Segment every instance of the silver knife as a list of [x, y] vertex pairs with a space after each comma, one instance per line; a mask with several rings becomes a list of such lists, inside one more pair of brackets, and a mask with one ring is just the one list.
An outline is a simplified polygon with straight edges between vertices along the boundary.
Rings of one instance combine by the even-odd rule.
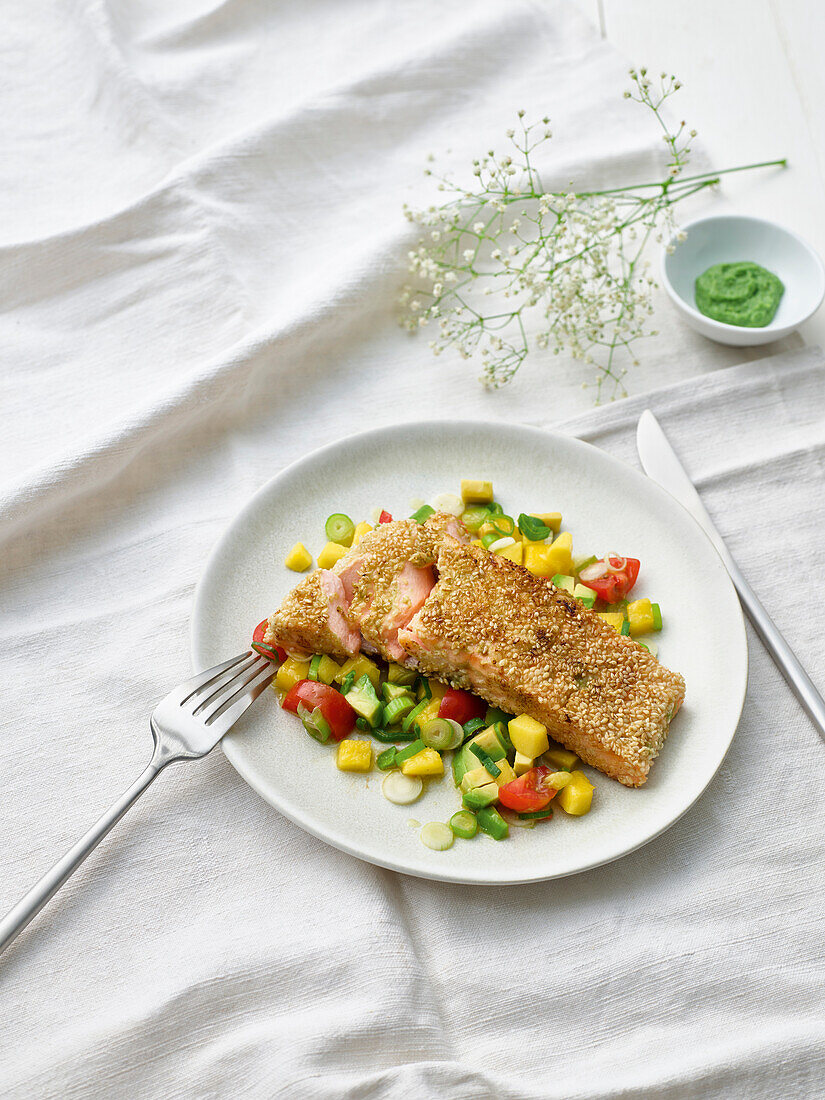
[[688, 511], [704, 530], [722, 559], [737, 591], [743, 608], [753, 627], [820, 734], [825, 740], [825, 702], [779, 630], [744, 577], [704, 507], [694, 486], [652, 412], [648, 409], [641, 415], [637, 428], [637, 450], [643, 467], [648, 476], [666, 490]]

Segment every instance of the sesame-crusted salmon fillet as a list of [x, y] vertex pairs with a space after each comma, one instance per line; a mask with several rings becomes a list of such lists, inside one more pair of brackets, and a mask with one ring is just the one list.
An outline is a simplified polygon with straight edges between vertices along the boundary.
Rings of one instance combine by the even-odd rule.
[[424, 525], [410, 519], [382, 524], [367, 534], [338, 561], [332, 570], [317, 570], [298, 585], [270, 618], [265, 640], [291, 648], [324, 653], [340, 658], [355, 655], [361, 648], [388, 660], [403, 661], [408, 657], [397, 643], [398, 632], [422, 606], [436, 582], [434, 567], [440, 544], [448, 533], [455, 539], [466, 539], [465, 528], [452, 516], [436, 512]]
[[641, 787], [667, 734], [669, 722], [684, 701], [684, 678], [661, 665], [649, 651], [629, 637], [618, 635], [607, 623], [566, 593], [514, 563], [480, 548], [445, 538], [441, 541], [436, 567], [439, 580], [416, 615], [398, 633], [398, 643], [421, 671], [472, 691], [509, 713], [526, 714], [545, 725], [551, 736], [599, 770], [628, 786]]

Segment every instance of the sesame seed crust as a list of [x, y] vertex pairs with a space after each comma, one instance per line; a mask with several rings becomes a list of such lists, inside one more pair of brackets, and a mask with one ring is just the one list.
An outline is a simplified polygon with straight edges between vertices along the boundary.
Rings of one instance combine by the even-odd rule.
[[550, 735], [594, 766], [628, 786], [641, 786], [667, 734], [669, 722], [684, 700], [684, 679], [662, 666], [650, 652], [630, 638], [621, 635], [576, 599], [512, 562], [482, 549], [444, 538], [437, 561], [438, 583], [407, 629], [400, 632], [399, 642], [422, 670], [473, 691], [510, 713], [525, 713], [546, 725]]

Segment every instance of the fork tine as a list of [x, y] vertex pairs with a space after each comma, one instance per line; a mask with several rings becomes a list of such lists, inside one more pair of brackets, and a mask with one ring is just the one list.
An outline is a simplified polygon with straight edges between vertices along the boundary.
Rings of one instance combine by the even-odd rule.
[[178, 685], [170, 694], [168, 698], [177, 702], [182, 703], [192, 696], [195, 692], [207, 686], [220, 675], [251, 655], [252, 650], [247, 650], [230, 659], [203, 671]]
[[188, 701], [188, 708], [193, 716], [202, 720], [222, 702], [231, 696], [262, 670], [270, 666], [271, 662], [256, 653], [254, 653], [251, 660], [242, 662], [225, 673], [218, 679], [209, 684], [206, 692], [191, 696]]
[[230, 728], [252, 703], [267, 687], [274, 677], [276, 671], [269, 661], [269, 669], [265, 668], [259, 671], [257, 675], [241, 687], [232, 695], [222, 701], [204, 720], [206, 725], [211, 728], [218, 722], [215, 732], [219, 729], [225, 732]]
[[223, 693], [224, 689], [234, 680], [245, 673], [262, 659], [254, 650], [243, 655], [241, 660], [237, 661], [230, 666], [193, 691], [189, 692], [181, 701], [181, 705], [186, 706], [192, 713], [197, 714], [208, 703], [214, 698]]

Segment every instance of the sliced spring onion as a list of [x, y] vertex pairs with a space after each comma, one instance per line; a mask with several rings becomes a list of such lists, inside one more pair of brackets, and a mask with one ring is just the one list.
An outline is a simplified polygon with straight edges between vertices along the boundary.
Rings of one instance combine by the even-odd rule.
[[350, 671], [343, 679], [340, 685], [340, 690], [343, 695], [346, 695], [351, 689], [354, 683], [355, 683], [356, 675], [354, 671]]
[[501, 540], [501, 536], [497, 532], [493, 531], [492, 532], [488, 532], [481, 536], [481, 540], [482, 544], [486, 549], [490, 549], [491, 545]]
[[523, 513], [518, 516], [518, 526], [523, 535], [530, 541], [541, 541], [546, 539], [551, 533], [551, 529], [540, 520], [535, 517]]
[[662, 621], [662, 617], [660, 607], [658, 603], [652, 603], [651, 606], [653, 618], [653, 629], [656, 631], [661, 631], [663, 626]]
[[585, 558], [575, 560], [573, 564], [573, 572], [578, 575], [585, 568], [595, 563], [598, 560], [594, 554]]
[[597, 561], [588, 565], [581, 570], [579, 574], [580, 581], [585, 584], [590, 581], [597, 580], [607, 575], [609, 571], [608, 567], [604, 561]]
[[469, 532], [473, 534], [477, 533], [479, 529], [487, 520], [490, 514], [487, 506], [476, 506], [465, 509], [460, 518]]
[[485, 728], [488, 723], [484, 718], [473, 718], [466, 723], [463, 728], [464, 737], [465, 739], [473, 735], [481, 729]]
[[621, 573], [627, 568], [627, 558], [618, 556], [614, 552], [606, 556], [605, 562], [609, 571], [616, 574]]
[[479, 810], [477, 814], [477, 821], [482, 831], [496, 840], [501, 840], [507, 837], [509, 833], [507, 824], [498, 812], [491, 805]]
[[624, 636], [630, 636], [630, 626], [629, 622], [626, 618], [622, 624], [620, 634]]
[[491, 776], [496, 777], [500, 776], [501, 771], [490, 755], [480, 746], [471, 742], [468, 747], [479, 760], [484, 767]]
[[395, 747], [391, 747], [378, 755], [376, 762], [378, 769], [382, 771], [387, 771], [395, 767], [395, 763], [396, 751]]
[[392, 728], [376, 728], [369, 731], [375, 739], [383, 743], [411, 742], [417, 738], [417, 733], [415, 730], [403, 731], [400, 727], [396, 726]]
[[427, 518], [435, 513], [435, 508], [425, 504], [414, 512], [410, 517], [413, 520], [420, 524], [423, 524]]
[[477, 834], [478, 828], [478, 824], [477, 819], [474, 813], [466, 809], [459, 811], [452, 815], [449, 821], [449, 827], [455, 836], [464, 839], [471, 839]]
[[504, 514], [494, 514], [489, 517], [489, 522], [496, 532], [501, 536], [506, 536], [513, 535], [516, 525], [513, 518]]
[[342, 513], [334, 513], [327, 518], [325, 525], [325, 533], [329, 541], [346, 546], [351, 546], [355, 530], [355, 524], [350, 517]]
[[487, 548], [490, 552], [494, 553], [500, 550], [515, 544], [515, 539], [509, 536], [505, 536], [497, 539], [496, 541], [490, 544]]
[[398, 751], [396, 755], [396, 761], [399, 766], [407, 760], [416, 755], [427, 747], [422, 739], [419, 738], [408, 745], [403, 749]]
[[461, 515], [465, 508], [464, 503], [461, 497], [453, 493], [446, 492], [437, 495], [432, 501], [434, 511], [446, 513], [457, 516]]
[[319, 678], [318, 671], [323, 655], [317, 654], [312, 657], [309, 668], [308, 675], [308, 679], [316, 682]]
[[311, 711], [304, 704], [299, 703], [297, 712], [306, 730], [314, 739], [322, 744], [326, 744], [331, 736], [331, 730], [319, 707]]
[[390, 700], [386, 705], [384, 711], [384, 719], [387, 725], [391, 725], [398, 722], [412, 710], [415, 706], [414, 700], [408, 695], [403, 695]]
[[500, 815], [509, 826], [525, 829], [531, 829], [535, 828], [536, 821], [522, 820], [518, 814], [503, 806], [499, 806], [498, 811]]
[[297, 649], [291, 649], [283, 646], [288, 657], [292, 658], [294, 660], [302, 663], [307, 661], [311, 655], [311, 654], [303, 650]]
[[355, 723], [358, 728], [363, 731], [370, 731], [370, 726], [366, 719], [360, 716], [358, 716]]
[[421, 738], [427, 747], [440, 751], [447, 751], [457, 748], [463, 742], [464, 732], [460, 724], [452, 720], [435, 718], [425, 723], [421, 731]]
[[430, 700], [425, 697], [405, 716], [402, 722], [402, 730], [406, 732], [413, 728], [413, 724], [418, 716], [426, 707]]
[[489, 515], [499, 515], [503, 514], [503, 508], [498, 502], [492, 501], [486, 506]]
[[423, 782], [420, 777], [409, 777], [398, 771], [389, 771], [382, 782], [382, 794], [391, 802], [398, 805], [406, 805], [415, 801], [420, 795], [423, 789]]
[[529, 812], [520, 812], [516, 815], [523, 821], [550, 819], [553, 815], [553, 809], [549, 806], [541, 810]]
[[454, 835], [452, 829], [441, 822], [429, 822], [421, 828], [420, 838], [425, 845], [435, 851], [444, 851], [451, 847], [454, 841]]

